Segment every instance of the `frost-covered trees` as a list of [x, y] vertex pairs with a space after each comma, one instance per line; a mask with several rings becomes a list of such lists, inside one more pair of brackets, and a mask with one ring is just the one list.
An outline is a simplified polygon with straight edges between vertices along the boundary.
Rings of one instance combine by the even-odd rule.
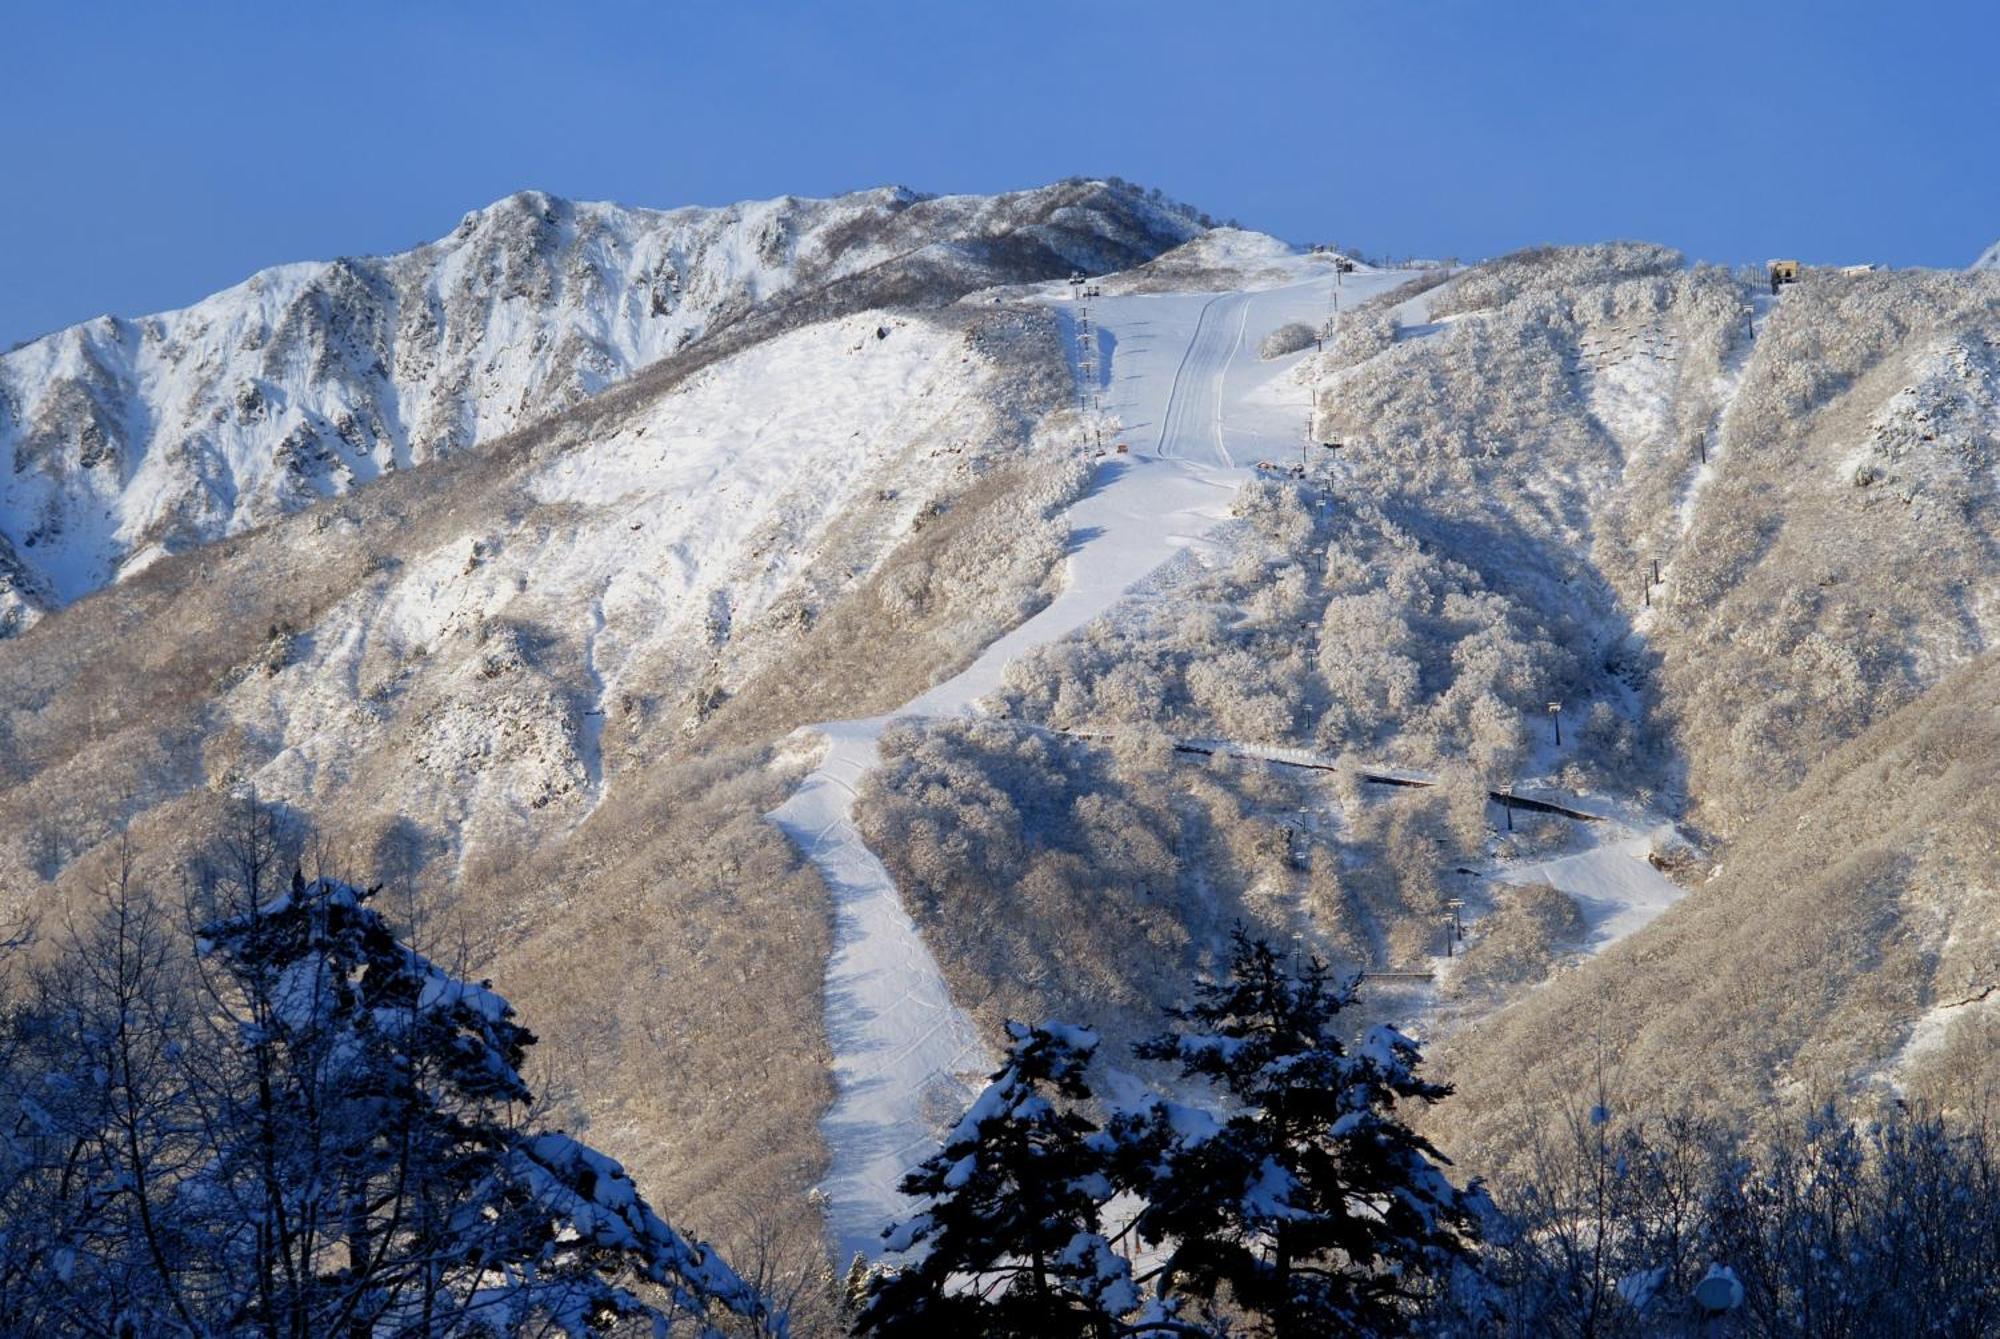
[[1444, 1176], [1445, 1158], [1398, 1117], [1399, 1103], [1433, 1103], [1451, 1090], [1418, 1077], [1416, 1046], [1389, 1027], [1375, 1027], [1352, 1052], [1342, 1041], [1340, 1013], [1355, 999], [1317, 960], [1289, 966], [1269, 945], [1238, 933], [1225, 979], [1199, 985], [1193, 1006], [1169, 1011], [1180, 1027], [1138, 1048], [1141, 1057], [1165, 1061], [1219, 1089], [1227, 1115], [1215, 1129], [1191, 1129], [1161, 1112], [1125, 1122], [1122, 1132], [1147, 1150], [1138, 1184], [1148, 1203], [1137, 1219], [1140, 1235], [1166, 1249], [1159, 1288], [1209, 1301], [1221, 1292], [1273, 1335], [1392, 1332], [1454, 1266], [1469, 1263], [1487, 1200], [1477, 1184], [1461, 1190]]
[[882, 738], [884, 765], [869, 778], [858, 817], [864, 836], [891, 869], [962, 998], [979, 1000], [992, 1027], [1032, 1009], [1070, 1013], [1110, 998], [1150, 1012], [1150, 1001], [1173, 989], [1186, 969], [1189, 925], [1200, 925], [1201, 907], [1180, 896], [1189, 823], [1170, 803], [1151, 795], [1136, 803], [1111, 777], [1107, 756], [996, 721], [892, 727]]
[[1323, 370], [1331, 372], [1362, 363], [1387, 349], [1396, 342], [1397, 323], [1387, 309], [1378, 308], [1360, 310], [1342, 317], [1338, 323], [1332, 346], [1328, 351]]
[[1791, 287], [1764, 323], [1732, 404], [1719, 425], [1714, 477], [1703, 491], [1664, 601], [1665, 697], [1690, 748], [1692, 784], [1705, 823], [1732, 834], [1774, 792], [1796, 785], [1829, 750], [1900, 707], [1988, 648], [1991, 635], [1976, 611], [1992, 596], [1990, 541], [2000, 497], [1991, 463], [2000, 434], [2000, 276], [1978, 281], [1936, 272], [1852, 275], [1816, 274]]
[[1608, 282], [1671, 276], [1686, 266], [1685, 257], [1670, 248], [1641, 242], [1613, 242], [1571, 247], [1544, 246], [1525, 249], [1485, 263], [1461, 275], [1449, 289], [1432, 300], [1431, 311], [1433, 317], [1503, 306], [1523, 297], [1545, 297], [1592, 290]]
[[[1243, 486], [1236, 500], [1236, 560], [1118, 618], [1093, 625], [1083, 636], [1036, 651], [1010, 667], [1002, 696], [1013, 712], [1067, 731], [1121, 731], [1141, 721], [1186, 736], [1311, 747], [1329, 755], [1351, 750], [1378, 763], [1428, 767], [1464, 762], [1494, 785], [1509, 779], [1531, 752], [1527, 718], [1549, 700], [1581, 701], [1606, 692], [1579, 649], [1593, 636], [1588, 624], [1540, 583], [1516, 583], [1510, 558], [1468, 535], [1426, 536], [1421, 517], [1288, 482], [1257, 481]], [[1621, 784], [1630, 784], [1635, 747], [1615, 714], [1571, 752], [1587, 769], [1617, 762]]]
[[934, 1156], [903, 1183], [926, 1207], [886, 1236], [890, 1250], [929, 1252], [873, 1282], [859, 1328], [873, 1333], [1108, 1336], [1169, 1335], [1388, 1333], [1406, 1329], [1443, 1290], [1448, 1273], [1468, 1268], [1487, 1203], [1482, 1189], [1452, 1186], [1441, 1155], [1403, 1122], [1398, 1104], [1435, 1102], [1450, 1090], [1417, 1078], [1418, 1051], [1405, 1037], [1378, 1027], [1352, 1052], [1340, 1039], [1341, 1012], [1354, 998], [1316, 961], [1290, 965], [1267, 944], [1239, 931], [1224, 979], [1198, 984], [1192, 1007], [1168, 1010], [1178, 1027], [1135, 1051], [1216, 1086], [1220, 1114], [1153, 1095], [1126, 1103], [1101, 1130], [1084, 1115], [1096, 1035], [1073, 1027], [1011, 1025], [1008, 1061]]
[[1191, 1006], [1168, 1010], [1174, 1029], [1135, 1050], [1214, 1090], [1098, 1103], [1089, 1081], [1098, 1038], [1078, 1027], [1010, 1025], [1007, 1061], [937, 1153], [903, 1184], [924, 1208], [886, 1238], [903, 1260], [866, 1277], [862, 1333], [1017, 1336], [1446, 1335], [1643, 1337], [1681, 1335], [1713, 1319], [1698, 1285], [1725, 1276], [1741, 1288], [1718, 1333], [1775, 1338], [1991, 1334], [2000, 1316], [2000, 1171], [1983, 1128], [1895, 1109], [1872, 1121], [1830, 1110], [1755, 1138], [1685, 1114], [1648, 1125], [1619, 1116], [1604, 1093], [1546, 1119], [1492, 1200], [1481, 1183], [1453, 1185], [1443, 1156], [1405, 1123], [1410, 1110], [1450, 1091], [1417, 1077], [1417, 1047], [1390, 1029], [1374, 1028], [1352, 1047], [1343, 1040], [1351, 995], [1314, 962], [1297, 963], [1240, 934], [1222, 979], [1197, 984]]
[[1680, 1114], [1649, 1125], [1625, 1119], [1600, 1097], [1587, 1107], [1552, 1119], [1539, 1131], [1530, 1165], [1501, 1182], [1505, 1227], [1488, 1242], [1479, 1279], [1463, 1278], [1432, 1315], [1437, 1333], [1493, 1332], [1513, 1336], [1663, 1336], [1687, 1334], [1705, 1318], [1694, 1289], [1712, 1273], [1725, 1269], [1741, 1283], [1741, 1301], [1714, 1332], [1776, 1338], [1992, 1334], [2000, 1319], [2000, 1169], [1984, 1129], [1955, 1127], [1932, 1115], [1895, 1110], [1878, 1122], [1828, 1110], [1752, 1142], [1715, 1124]]
[[366, 889], [329, 879], [276, 878], [260, 818], [253, 816], [220, 874], [196, 881], [192, 944], [129, 877], [118, 879], [15, 1006], [0, 1055], [0, 1192], [0, 1330], [10, 1333], [269, 1335], [581, 1335], [707, 1326], [711, 1312], [779, 1332], [784, 1322], [709, 1248], [678, 1233], [652, 1210], [617, 1163], [563, 1133], [536, 1129], [522, 1062], [534, 1039], [502, 998], [402, 943]]
[[1267, 360], [1274, 359], [1298, 352], [1313, 345], [1317, 335], [1310, 324], [1303, 322], [1291, 322], [1280, 326], [1265, 337], [1259, 347], [1260, 357]]
[[1498, 997], [1547, 979], [1556, 963], [1583, 941], [1585, 926], [1584, 914], [1574, 899], [1551, 886], [1541, 884], [1497, 889], [1493, 910], [1481, 919], [1478, 938], [1464, 953], [1450, 980], [1449, 990], [1460, 997], [1486, 995]]
[[935, 1154], [905, 1180], [904, 1192], [927, 1198], [928, 1208], [896, 1229], [887, 1242], [895, 1252], [925, 1249], [917, 1264], [876, 1277], [857, 1330], [896, 1337], [954, 1333], [1057, 1339], [1061, 1336], [1109, 1336], [1139, 1301], [1127, 1260], [1113, 1252], [1104, 1234], [1103, 1212], [1112, 1195], [1104, 1145], [1074, 1104], [1091, 1095], [1083, 1073], [1098, 1044], [1094, 1034], [1052, 1023], [1037, 1027], [1009, 1023], [1010, 1048], [1005, 1063]]

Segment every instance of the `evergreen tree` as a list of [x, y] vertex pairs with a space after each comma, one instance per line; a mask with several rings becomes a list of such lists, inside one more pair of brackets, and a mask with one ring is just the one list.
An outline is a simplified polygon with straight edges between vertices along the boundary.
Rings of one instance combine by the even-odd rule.
[[269, 844], [253, 832], [227, 878], [210, 881], [192, 955], [146, 896], [121, 875], [96, 915], [69, 931], [62, 955], [0, 1028], [0, 1329], [6, 1333], [338, 1337], [644, 1333], [714, 1328], [714, 1317], [782, 1335], [785, 1322], [708, 1247], [682, 1236], [652, 1211], [618, 1163], [566, 1135], [532, 1128], [532, 1096], [519, 1071], [533, 1037], [489, 987], [463, 980], [399, 940], [364, 889], [296, 874], [270, 887]]
[[653, 1212], [617, 1163], [566, 1135], [525, 1129], [519, 1120], [533, 1097], [518, 1071], [533, 1037], [489, 986], [462, 981], [399, 941], [364, 889], [295, 875], [287, 893], [201, 927], [213, 998], [243, 1039], [218, 1128], [227, 1132], [201, 1176], [201, 1194], [238, 1205], [257, 1230], [240, 1242], [246, 1320], [282, 1319], [286, 1331], [311, 1334], [458, 1333], [470, 1325], [507, 1333], [548, 1325], [573, 1334], [600, 1332], [622, 1320], [703, 1316], [713, 1304], [762, 1320], [761, 1300], [705, 1247], [682, 1238]]
[[1398, 1101], [1434, 1102], [1450, 1091], [1415, 1075], [1420, 1056], [1414, 1044], [1389, 1027], [1375, 1027], [1351, 1054], [1338, 1032], [1342, 1011], [1355, 1001], [1351, 985], [1336, 986], [1316, 958], [1294, 972], [1269, 945], [1237, 931], [1226, 979], [1198, 986], [1193, 1007], [1168, 1011], [1181, 1026], [1136, 1048], [1141, 1057], [1177, 1063], [1183, 1075], [1219, 1086], [1232, 1114], [1220, 1122], [1163, 1103], [1113, 1124], [1123, 1148], [1121, 1173], [1148, 1201], [1137, 1222], [1141, 1237], [1168, 1250], [1155, 1284], [1162, 1297], [1188, 1296], [1211, 1304], [1226, 1286], [1229, 1302], [1275, 1336], [1395, 1332], [1440, 1278], [1473, 1261], [1472, 1244], [1487, 1201], [1478, 1184], [1460, 1191], [1439, 1170], [1448, 1160], [1396, 1117]]
[[1127, 1262], [1111, 1250], [1102, 1230], [1102, 1208], [1114, 1192], [1105, 1173], [1106, 1143], [1075, 1105], [1091, 1098], [1084, 1072], [1098, 1042], [1090, 1032], [1051, 1022], [1035, 1028], [1009, 1021], [1010, 1046], [1006, 1061], [936, 1154], [905, 1179], [902, 1190], [929, 1201], [923, 1211], [885, 1235], [891, 1251], [926, 1251], [916, 1263], [873, 1278], [857, 1330], [887, 1336], [952, 1334], [1051, 1339], [1114, 1334], [1117, 1319], [1139, 1302]]

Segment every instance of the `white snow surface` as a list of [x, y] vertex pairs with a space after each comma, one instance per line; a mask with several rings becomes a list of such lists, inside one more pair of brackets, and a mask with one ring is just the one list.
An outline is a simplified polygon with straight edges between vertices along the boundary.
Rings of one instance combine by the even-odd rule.
[[[1293, 320], [1322, 321], [1330, 311], [1336, 281], [1325, 265], [1295, 256], [1287, 267], [1265, 252], [1257, 277], [1291, 280], [1248, 292], [1119, 294], [1088, 303], [1107, 448], [1124, 442], [1129, 453], [1104, 456], [1090, 491], [1069, 510], [1073, 542], [1061, 591], [1043, 610], [988, 647], [968, 668], [887, 716], [808, 727], [826, 740], [823, 760], [772, 818], [818, 866], [834, 899], [837, 932], [826, 984], [827, 1029], [834, 1056], [836, 1100], [821, 1124], [832, 1161], [823, 1189], [838, 1256], [880, 1252], [883, 1229], [913, 1209], [897, 1184], [936, 1144], [996, 1061], [958, 1007], [886, 869], [866, 847], [852, 819], [857, 788], [878, 759], [876, 741], [891, 718], [973, 715], [1016, 657], [1082, 628], [1175, 554], [1202, 544], [1258, 461], [1295, 456], [1307, 430], [1309, 397], [1291, 375], [1303, 355], [1263, 362], [1256, 351], [1266, 333]], [[1345, 301], [1357, 301], [1407, 280], [1406, 272], [1348, 274], [1341, 283]], [[1055, 285], [1034, 294], [1066, 311], [1072, 336], [1080, 334], [1082, 309]]]
[[1686, 894], [1685, 890], [1647, 860], [1651, 852], [1668, 848], [1677, 838], [1670, 822], [1644, 828], [1608, 816], [1596, 823], [1581, 825], [1588, 847], [1582, 851], [1550, 860], [1520, 862], [1502, 867], [1495, 877], [1515, 884], [1547, 884], [1570, 896], [1582, 911], [1589, 933], [1584, 948], [1596, 953], [1645, 927]]
[[[433, 549], [331, 608], [278, 674], [246, 676], [222, 701], [243, 726], [290, 744], [251, 777], [263, 794], [313, 807], [379, 739], [380, 721], [370, 706], [387, 666], [457, 664], [458, 689], [416, 722], [410, 736], [409, 798], [439, 805], [460, 824], [559, 800], [578, 821], [600, 802], [623, 762], [615, 745], [620, 695], [659, 656], [698, 653], [763, 618], [823, 555], [833, 528], [859, 513], [877, 514], [884, 535], [905, 534], [942, 474], [927, 444], [980, 440], [1000, 371], [984, 357], [967, 357], [960, 334], [931, 322], [875, 311], [788, 332], [705, 369], [634, 415], [605, 439], [556, 456], [523, 481], [534, 523], [500, 528], [470, 546], [462, 537]], [[490, 633], [513, 619], [561, 630], [582, 651], [581, 693], [562, 685], [529, 653]]]

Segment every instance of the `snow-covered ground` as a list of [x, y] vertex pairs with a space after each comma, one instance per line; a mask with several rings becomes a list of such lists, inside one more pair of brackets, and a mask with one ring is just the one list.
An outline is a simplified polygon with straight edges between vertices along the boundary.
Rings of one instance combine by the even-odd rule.
[[[938, 482], [928, 443], [981, 440], [1000, 371], [983, 359], [963, 360], [963, 336], [931, 323], [872, 313], [789, 332], [701, 372], [587, 449], [563, 453], [521, 481], [535, 521], [436, 546], [332, 608], [279, 673], [244, 677], [223, 699], [232, 718], [288, 745], [250, 778], [270, 797], [314, 806], [382, 736], [377, 694], [407, 689], [404, 667], [462, 665], [462, 688], [415, 723], [406, 809], [424, 795], [466, 823], [561, 798], [561, 811], [580, 821], [617, 781], [627, 718], [620, 698], [649, 691], [647, 676], [662, 656], [700, 654], [759, 619], [823, 557], [835, 529], [853, 536], [857, 517], [872, 518], [882, 547], [906, 532]], [[575, 681], [558, 681], [560, 667], [492, 636], [511, 622], [548, 629], [580, 652]]]
[[[666, 212], [566, 201], [527, 191], [470, 214], [449, 236], [400, 256], [278, 266], [184, 309], [126, 321], [107, 317], [55, 333], [0, 356], [0, 415], [0, 443], [18, 449], [17, 467], [0, 485], [0, 536], [31, 562], [57, 603], [66, 603], [173, 550], [232, 533], [384, 474], [481, 441], [587, 396], [682, 347], [720, 314], [786, 291], [811, 253], [813, 231], [886, 214], [909, 203], [906, 194], [881, 190], [827, 202], [785, 200]], [[838, 259], [851, 270], [883, 258], [880, 252], [860, 247]], [[73, 438], [86, 454], [71, 460]]]
[[1502, 866], [1495, 876], [1506, 882], [1518, 884], [1547, 884], [1570, 896], [1581, 909], [1589, 932], [1584, 948], [1595, 953], [1645, 927], [1686, 894], [1685, 890], [1649, 861], [1648, 856], [1673, 844], [1677, 836], [1670, 822], [1643, 828], [1612, 817], [1584, 826], [1585, 849], [1553, 859], [1521, 862]]
[[1446, 281], [1392, 307], [1389, 314], [1396, 328], [1398, 339], [1420, 338], [1438, 332], [1467, 313], [1456, 313], [1434, 321], [1431, 316], [1432, 304], [1459, 280], [1456, 274], [1452, 279]]
[[281, 265], [184, 309], [133, 319], [102, 317], [0, 353], [0, 452], [14, 467], [0, 474], [0, 636], [159, 560], [561, 412], [762, 305], [923, 254], [925, 276], [948, 292], [1066, 263], [1132, 264], [1184, 243], [1200, 230], [1184, 210], [1091, 182], [992, 196], [925, 197], [891, 187], [822, 200], [787, 197], [720, 208], [637, 209], [522, 192], [469, 215], [446, 237], [398, 255]]
[[[1681, 840], [1673, 824], [1621, 813], [1601, 800], [1581, 799], [1523, 784], [1515, 793], [1525, 800], [1540, 800], [1596, 816], [1596, 822], [1579, 822], [1573, 841], [1583, 847], [1560, 857], [1509, 862], [1494, 868], [1489, 877], [1508, 884], [1548, 884], [1576, 900], [1589, 930], [1584, 948], [1595, 953], [1643, 928], [1684, 895], [1686, 890], [1650, 862], [1649, 855], [1670, 849]], [[1343, 760], [1313, 750], [1212, 739], [1189, 739], [1184, 744], [1229, 755], [1315, 769], [1332, 769]], [[1367, 775], [1423, 783], [1435, 782], [1435, 777], [1421, 770], [1366, 765]]]
[[[1090, 491], [1068, 512], [1073, 539], [1062, 591], [1043, 610], [988, 647], [967, 669], [886, 717], [812, 727], [826, 741], [826, 755], [793, 797], [770, 816], [819, 867], [835, 900], [836, 938], [826, 986], [827, 1029], [834, 1052], [836, 1099], [822, 1126], [833, 1161], [823, 1188], [838, 1254], [880, 1250], [880, 1231], [910, 1207], [896, 1185], [927, 1152], [994, 1062], [949, 991], [886, 870], [867, 849], [852, 821], [856, 789], [877, 760], [876, 739], [892, 717], [971, 714], [1019, 655], [1077, 630], [1225, 518], [1235, 490], [1264, 458], [1281, 459], [1298, 450], [1308, 423], [1307, 395], [1290, 375], [1302, 355], [1263, 362], [1256, 349], [1268, 332], [1291, 321], [1323, 322], [1338, 282], [1345, 304], [1391, 288], [1410, 277], [1396, 270], [1333, 276], [1329, 266], [1301, 256], [1277, 275], [1293, 281], [1245, 293], [1117, 294], [1088, 303], [1107, 437], [1129, 448], [1102, 460]], [[1060, 286], [1043, 286], [1038, 295], [1082, 315]]]

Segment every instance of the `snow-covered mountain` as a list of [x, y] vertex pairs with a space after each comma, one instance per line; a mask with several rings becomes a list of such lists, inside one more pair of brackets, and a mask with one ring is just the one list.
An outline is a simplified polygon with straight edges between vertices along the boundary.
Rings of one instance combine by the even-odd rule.
[[575, 403], [758, 309], [897, 263], [925, 262], [935, 293], [907, 293], [905, 301], [949, 300], [966, 286], [1046, 277], [1073, 265], [1102, 270], [1144, 261], [1200, 231], [1193, 217], [1125, 188], [1072, 183], [1007, 196], [927, 198], [893, 187], [822, 200], [787, 198], [712, 209], [646, 210], [522, 193], [470, 214], [445, 238], [401, 255], [278, 266], [183, 310], [134, 319], [104, 317], [40, 338], [0, 357], [0, 454], [12, 467], [0, 480], [0, 635], [148, 564], [393, 472], [465, 449]]
[[[2000, 643], [2000, 272], [1812, 272], [1781, 295], [1650, 244], [1533, 250], [1461, 270], [1380, 271], [1202, 222], [1123, 185], [1072, 183], [1009, 197], [920, 199], [898, 192], [662, 215], [516, 196], [406, 257], [281, 269], [181, 314], [79, 327], [8, 355], [0, 576], [26, 629], [0, 644], [0, 910], [87, 895], [119, 852], [167, 879], [246, 790], [315, 826], [336, 866], [415, 891], [563, 1054], [584, 1058], [594, 1133], [697, 1218], [768, 1203], [810, 1251], [872, 1244], [909, 1158], [954, 1118], [1005, 1017], [1086, 1018], [1107, 1037], [1141, 1035], [1238, 922], [1371, 974], [1366, 1005], [1439, 1039], [1463, 1095], [1442, 1117], [1466, 1166], [1506, 1150], [1527, 1076], [1560, 1088], [1616, 1047], [1647, 1068], [1613, 1097], [1651, 1111], [1696, 1093], [1718, 1115], [1920, 1079], [1932, 1056], [1985, 1075], [1990, 987], [1993, 688]], [[1062, 281], [1074, 266], [1097, 276], [1087, 308]]]
[[2000, 241], [1996, 241], [1976, 260], [1970, 268], [1975, 269], [2000, 269]]

